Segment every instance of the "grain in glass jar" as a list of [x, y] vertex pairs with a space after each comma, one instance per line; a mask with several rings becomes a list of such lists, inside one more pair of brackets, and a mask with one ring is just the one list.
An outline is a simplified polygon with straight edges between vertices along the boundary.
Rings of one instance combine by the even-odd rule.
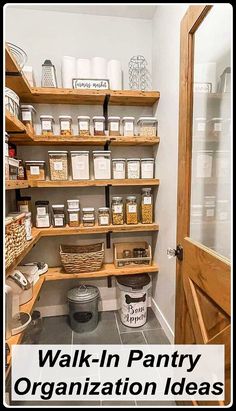
[[60, 134], [64, 136], [68, 136], [72, 135], [72, 117], [67, 115], [61, 115], [60, 117], [59, 115], [60, 132]]
[[105, 134], [105, 117], [103, 116], [95, 116], [93, 117], [94, 135], [97, 136], [104, 136]]
[[102, 207], [98, 209], [98, 225], [102, 226], [106, 226], [110, 224], [110, 212], [108, 207]]
[[139, 179], [140, 177], [140, 159], [136, 158], [131, 158], [127, 159], [127, 178], [130, 179]]
[[126, 199], [126, 224], [137, 224], [138, 222], [138, 213], [137, 200], [136, 196], [128, 196]]
[[66, 151], [50, 151], [48, 152], [49, 156], [49, 159], [50, 177], [51, 180], [67, 180], [68, 178], [68, 152]]
[[141, 178], [144, 179], [153, 179], [154, 177], [154, 158], [142, 158], [141, 161]]
[[74, 180], [87, 180], [90, 178], [89, 157], [89, 151], [71, 151], [71, 158], [72, 178]]
[[41, 134], [47, 136], [52, 136], [54, 131], [53, 128], [54, 120], [53, 116], [49, 115], [42, 115], [40, 116], [41, 126]]
[[53, 217], [53, 226], [56, 227], [65, 227], [66, 223], [65, 209], [64, 205], [52, 205]]
[[109, 116], [108, 119], [108, 124], [109, 136], [119, 136], [120, 134], [120, 117], [118, 116]]
[[111, 151], [93, 151], [93, 155], [94, 173], [94, 179], [111, 179]]
[[139, 127], [139, 135], [142, 136], [153, 137], [157, 136], [157, 126], [158, 122], [156, 118], [154, 117], [140, 117], [137, 123]]
[[77, 117], [78, 121], [78, 134], [81, 136], [89, 136], [90, 134], [90, 117], [88, 116], [79, 116]]
[[153, 222], [153, 200], [152, 195], [151, 188], [142, 188], [141, 203], [141, 220], [142, 224], [152, 224]]
[[133, 117], [123, 117], [122, 121], [123, 125], [123, 135], [126, 136], [134, 136], [134, 126], [135, 118]]
[[95, 209], [92, 207], [82, 208], [82, 218], [83, 226], [88, 227], [94, 226], [95, 224]]
[[32, 105], [22, 105], [20, 106], [21, 110], [21, 117], [23, 124], [27, 127], [29, 131], [33, 133], [34, 131], [34, 123], [36, 110], [35, 109]]
[[31, 197], [29, 196], [23, 196], [25, 197], [21, 197], [18, 201], [17, 199], [17, 208], [19, 212], [23, 212], [28, 213], [26, 212], [31, 212], [32, 207], [31, 204]]
[[70, 208], [66, 211], [68, 211], [68, 225], [71, 227], [78, 227], [80, 223], [80, 209], [78, 208], [72, 209]]
[[126, 175], [126, 159], [122, 158], [115, 158], [117, 159], [112, 159], [112, 173], [113, 179], [125, 179]]
[[112, 210], [112, 224], [115, 225], [123, 225], [124, 223], [124, 209], [123, 198], [121, 197], [112, 197], [111, 212]]
[[39, 161], [35, 160], [37, 161], [25, 161], [26, 172], [26, 176], [28, 180], [45, 180], [46, 178], [46, 172], [45, 161]]

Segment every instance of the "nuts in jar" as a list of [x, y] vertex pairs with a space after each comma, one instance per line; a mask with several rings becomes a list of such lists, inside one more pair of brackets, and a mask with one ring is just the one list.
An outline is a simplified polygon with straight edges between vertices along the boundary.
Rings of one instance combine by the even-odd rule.
[[41, 133], [42, 135], [51, 136], [53, 135], [53, 126], [54, 120], [53, 116], [49, 115], [42, 115], [40, 116], [41, 126]]
[[137, 224], [138, 222], [138, 218], [137, 201], [136, 196], [128, 196], [126, 199], [126, 223], [129, 224]]
[[60, 117], [59, 115], [60, 130], [60, 134], [64, 136], [68, 136], [72, 135], [72, 118], [71, 116], [67, 116], [61, 115]]
[[121, 197], [112, 197], [112, 202], [111, 206], [112, 212], [112, 224], [116, 225], [120, 225], [124, 224], [124, 211], [123, 198]]
[[78, 121], [78, 134], [81, 136], [89, 136], [90, 134], [90, 117], [88, 116], [79, 116], [77, 117]]
[[152, 224], [153, 222], [153, 204], [152, 197], [151, 188], [142, 188], [141, 210], [141, 220], [142, 224]]
[[26, 172], [26, 176], [28, 180], [45, 180], [46, 178], [45, 161], [25, 161]]
[[68, 178], [68, 152], [66, 151], [50, 151], [48, 152], [49, 156], [50, 176], [51, 180], [67, 180]]

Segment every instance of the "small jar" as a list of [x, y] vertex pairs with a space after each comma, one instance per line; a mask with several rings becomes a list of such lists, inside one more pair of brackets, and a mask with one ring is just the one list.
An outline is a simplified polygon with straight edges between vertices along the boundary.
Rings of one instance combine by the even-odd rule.
[[88, 116], [79, 116], [77, 117], [78, 121], [78, 134], [81, 136], [89, 136], [90, 134], [90, 117]]
[[18, 176], [18, 180], [25, 180], [25, 171], [24, 167], [23, 162], [22, 160], [19, 160]]
[[158, 122], [156, 118], [154, 117], [140, 117], [137, 123], [139, 127], [139, 136], [153, 137], [157, 136], [157, 128]]
[[93, 117], [94, 135], [97, 136], [104, 136], [105, 134], [105, 117], [103, 116], [95, 116]]
[[152, 224], [153, 222], [153, 200], [152, 195], [151, 188], [142, 188], [141, 203], [141, 220], [142, 224]]
[[207, 122], [206, 117], [196, 117], [194, 120], [194, 137], [203, 138], [206, 136], [207, 126]]
[[140, 159], [136, 158], [128, 158], [127, 161], [127, 178], [130, 179], [139, 179], [140, 177]]
[[83, 226], [86, 227], [91, 227], [95, 226], [95, 218], [91, 217], [86, 217], [88, 218], [83, 217], [82, 222], [83, 222]]
[[26, 214], [25, 212], [25, 222], [26, 236], [26, 240], [29, 241], [32, 239], [32, 229], [31, 231], [32, 227], [31, 216], [31, 212], [27, 212]]
[[85, 207], [87, 208], [83, 208], [82, 211], [83, 219], [86, 218], [84, 219], [88, 218], [92, 218], [95, 219], [95, 211], [94, 207]]
[[198, 204], [194, 204], [192, 205], [191, 206], [191, 223], [201, 223], [203, 219], [203, 205]]
[[80, 203], [79, 199], [74, 199], [76, 200], [71, 199], [73, 200], [67, 200], [67, 203], [68, 209], [79, 209], [80, 207]]
[[54, 120], [53, 116], [49, 115], [42, 115], [40, 116], [41, 126], [41, 134], [47, 136], [52, 136], [54, 132], [53, 126], [54, 124]]
[[78, 208], [74, 208], [76, 209], [68, 209], [68, 225], [71, 227], [78, 227], [80, 223], [80, 209]]
[[142, 158], [141, 161], [141, 178], [144, 179], [153, 179], [154, 177], [154, 158]]
[[123, 125], [123, 135], [126, 136], [134, 136], [134, 128], [135, 118], [133, 117], [123, 117], [122, 121]]
[[45, 180], [46, 178], [46, 170], [45, 161], [25, 161], [26, 172], [26, 176], [28, 180]]
[[122, 158], [115, 158], [117, 159], [112, 159], [112, 175], [113, 179], [125, 179], [126, 175], [126, 159]]
[[48, 153], [49, 157], [50, 177], [50, 179], [54, 181], [59, 180], [67, 180], [68, 178], [68, 152], [66, 151], [49, 151]]
[[65, 227], [66, 223], [66, 221], [64, 205], [52, 205], [53, 217], [53, 226], [56, 227]]
[[39, 228], [49, 228], [51, 224], [50, 223], [50, 214], [45, 214], [47, 215], [39, 216], [41, 215], [36, 215], [36, 227]]
[[9, 160], [9, 180], [17, 180], [18, 178], [18, 172], [19, 164], [19, 160], [15, 159], [10, 157]]
[[93, 155], [94, 173], [94, 179], [99, 179], [101, 180], [106, 179], [111, 179], [111, 151], [93, 151]]
[[215, 117], [209, 121], [209, 129], [210, 137], [215, 137], [217, 138], [221, 136], [223, 129], [223, 118], [219, 118]]
[[66, 136], [71, 136], [72, 134], [72, 117], [70, 116], [64, 115], [66, 116], [63, 115], [59, 116], [60, 132], [61, 135]]
[[115, 225], [123, 225], [124, 223], [124, 209], [123, 198], [121, 197], [112, 197], [112, 202], [111, 206], [112, 214], [112, 224]]
[[137, 224], [138, 222], [138, 213], [137, 200], [136, 196], [128, 196], [126, 199], [126, 224]]
[[89, 151], [71, 151], [71, 159], [72, 179], [75, 180], [89, 180], [90, 176], [90, 172]]
[[110, 224], [110, 215], [109, 208], [107, 207], [102, 207], [98, 209], [98, 225], [102, 226], [106, 226]]
[[25, 197], [21, 197], [17, 202], [17, 208], [19, 212], [26, 212], [24, 213], [30, 212], [32, 211], [31, 198], [30, 196], [23, 196]]
[[27, 127], [29, 131], [33, 133], [34, 131], [34, 123], [36, 110], [35, 109], [32, 105], [26, 105], [24, 104], [20, 106], [21, 110], [21, 117], [23, 124]]
[[44, 216], [48, 214], [49, 214], [49, 201], [45, 200], [39, 200], [35, 202], [36, 214], [39, 216]]
[[108, 124], [109, 136], [119, 136], [120, 134], [120, 117], [116, 116], [112, 116], [108, 117]]

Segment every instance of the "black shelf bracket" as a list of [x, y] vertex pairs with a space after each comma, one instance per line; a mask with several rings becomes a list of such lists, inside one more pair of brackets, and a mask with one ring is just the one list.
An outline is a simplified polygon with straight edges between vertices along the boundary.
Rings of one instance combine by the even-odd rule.
[[111, 237], [112, 231], [110, 231], [106, 233], [106, 248], [110, 249], [111, 247]]
[[105, 118], [105, 130], [108, 130], [108, 107], [110, 96], [111, 95], [106, 94], [103, 105], [103, 115]]
[[22, 73], [18, 72], [6, 72], [6, 76], [17, 77], [22, 77]]
[[108, 288], [112, 288], [112, 278], [113, 277], [109, 276], [107, 278], [107, 286]]

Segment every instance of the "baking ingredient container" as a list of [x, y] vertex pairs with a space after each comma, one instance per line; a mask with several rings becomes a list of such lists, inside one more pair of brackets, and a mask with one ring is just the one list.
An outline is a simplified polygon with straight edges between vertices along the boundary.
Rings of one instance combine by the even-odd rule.
[[52, 136], [54, 133], [53, 124], [54, 126], [54, 120], [53, 116], [49, 115], [42, 115], [40, 116], [41, 128], [41, 134], [47, 136]]
[[111, 179], [111, 151], [93, 151], [93, 155], [94, 173], [94, 179]]
[[106, 226], [110, 224], [110, 212], [108, 207], [102, 207], [98, 209], [98, 225], [102, 226]]
[[66, 220], [65, 211], [64, 205], [52, 205], [53, 217], [53, 223], [54, 227], [65, 227], [66, 224]]
[[25, 161], [26, 172], [26, 176], [28, 180], [45, 180], [46, 178], [46, 168], [45, 161]]
[[68, 136], [72, 135], [72, 117], [70, 116], [65, 115], [61, 115], [60, 117], [59, 115], [60, 132], [60, 134], [64, 136]]
[[123, 135], [126, 136], [134, 136], [134, 126], [135, 118], [133, 117], [123, 117], [122, 121], [123, 125]]
[[122, 158], [115, 158], [117, 159], [112, 159], [112, 173], [113, 179], [125, 179], [126, 173], [126, 159]]
[[130, 179], [139, 179], [140, 177], [140, 159], [136, 158], [128, 158], [127, 161], [127, 178]]
[[141, 178], [144, 179], [153, 179], [154, 177], [154, 158], [142, 158], [141, 161]]
[[50, 176], [51, 180], [67, 180], [68, 178], [68, 152], [66, 151], [50, 151], [48, 152], [49, 158]]
[[39, 200], [35, 202], [36, 212], [36, 227], [39, 228], [43, 228], [50, 227], [50, 220], [49, 205], [49, 201], [45, 200]]
[[126, 224], [137, 224], [138, 222], [138, 213], [137, 204], [137, 200], [136, 196], [128, 196], [126, 199]]
[[93, 117], [94, 135], [96, 136], [103, 135], [101, 136], [105, 135], [105, 117], [103, 116], [95, 116]]
[[151, 188], [142, 188], [141, 203], [141, 222], [144, 224], [152, 224], [153, 222], [153, 199], [152, 195]]
[[137, 122], [139, 129], [139, 135], [142, 136], [153, 137], [157, 136], [157, 128], [158, 122], [156, 118], [154, 117], [140, 117]]
[[68, 225], [71, 227], [78, 227], [80, 223], [80, 210], [79, 208], [75, 209], [70, 209], [72, 208], [68, 209]]
[[90, 117], [88, 116], [79, 116], [77, 117], [78, 121], [78, 134], [81, 136], [89, 136], [90, 134]]
[[112, 136], [119, 136], [120, 134], [120, 117], [116, 116], [111, 116], [109, 117], [108, 118], [108, 125], [109, 135]]
[[116, 225], [120, 225], [124, 224], [124, 209], [123, 198], [121, 197], [112, 197], [111, 212], [112, 210], [112, 224]]
[[34, 131], [34, 123], [36, 110], [35, 109], [32, 105], [22, 105], [20, 106], [21, 110], [21, 118], [23, 123], [29, 130], [29, 131], [33, 133]]
[[71, 151], [71, 159], [72, 175], [72, 179], [75, 180], [87, 180], [90, 178], [89, 159], [89, 151]]

